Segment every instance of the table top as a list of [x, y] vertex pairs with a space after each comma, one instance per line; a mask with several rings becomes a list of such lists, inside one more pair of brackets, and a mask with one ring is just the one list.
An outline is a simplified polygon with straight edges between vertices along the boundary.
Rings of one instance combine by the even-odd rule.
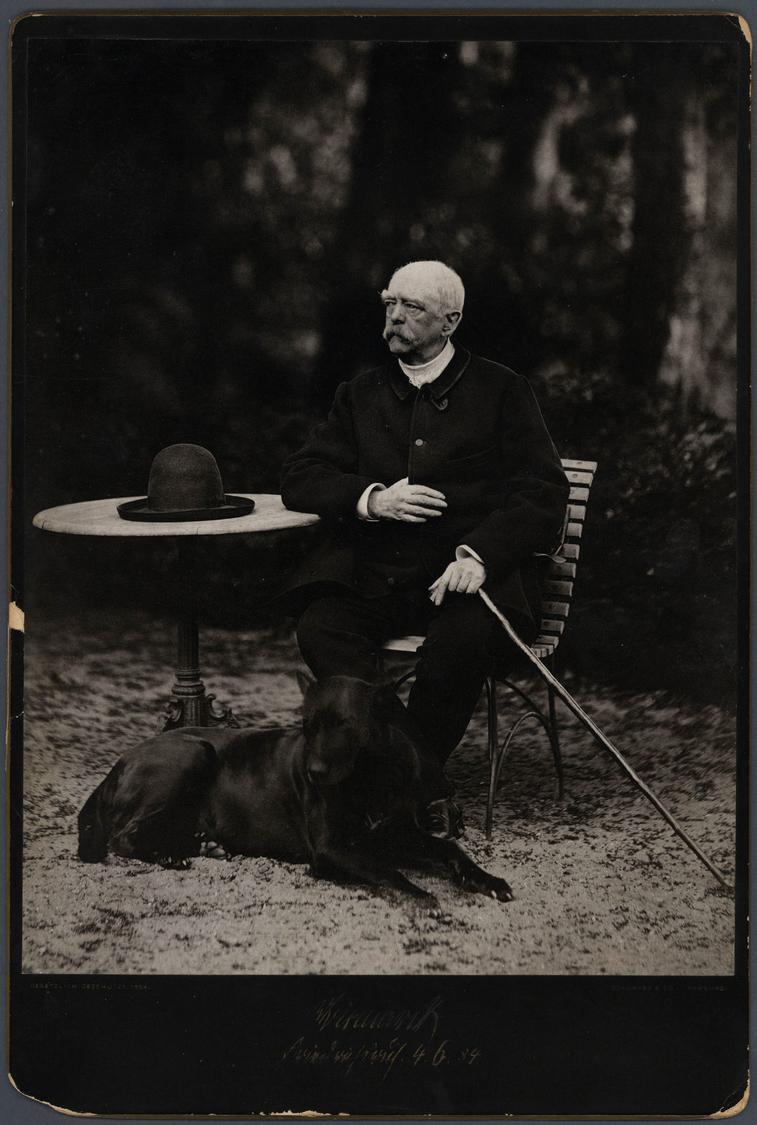
[[120, 537], [152, 537], [213, 536], [247, 533], [254, 533], [307, 526], [318, 522], [319, 518], [316, 514], [295, 512], [285, 508], [279, 495], [273, 494], [254, 494], [236, 493], [255, 500], [255, 509], [249, 515], [213, 520], [177, 522], [139, 522], [122, 519], [117, 512], [117, 505], [139, 497], [127, 497], [89, 501], [65, 505], [41, 511], [34, 518], [33, 525], [44, 530], [69, 534]]

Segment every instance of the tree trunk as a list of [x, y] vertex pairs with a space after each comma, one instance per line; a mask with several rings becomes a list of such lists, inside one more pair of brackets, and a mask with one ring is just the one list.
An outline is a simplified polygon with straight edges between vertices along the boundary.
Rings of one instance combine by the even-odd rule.
[[678, 288], [691, 252], [694, 231], [691, 217], [687, 214], [684, 178], [684, 134], [690, 97], [690, 71], [685, 51], [675, 54], [667, 50], [666, 84], [662, 88], [652, 79], [659, 76], [655, 52], [650, 44], [643, 44], [637, 55], [632, 87], [632, 107], [636, 120], [633, 154], [636, 185], [632, 248], [629, 255], [624, 310], [624, 348], [621, 357], [621, 370], [629, 385], [651, 387], [656, 380], [670, 334], [671, 318], [676, 304]]

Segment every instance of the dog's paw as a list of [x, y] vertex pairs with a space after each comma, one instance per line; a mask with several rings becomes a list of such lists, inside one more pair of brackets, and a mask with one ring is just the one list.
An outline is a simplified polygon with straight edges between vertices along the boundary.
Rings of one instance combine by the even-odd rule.
[[512, 890], [505, 880], [497, 879], [495, 881], [496, 885], [490, 889], [489, 893], [492, 898], [501, 902], [508, 902], [513, 901], [514, 895]]
[[198, 856], [219, 859], [231, 859], [231, 854], [224, 849], [222, 845], [211, 839], [203, 832], [199, 832], [195, 834], [198, 844]]
[[512, 890], [509, 885], [505, 880], [491, 876], [487, 881], [477, 885], [469, 886], [469, 889], [486, 895], [500, 902], [508, 902], [513, 900], [514, 896]]
[[191, 860], [186, 857], [179, 857], [163, 856], [156, 858], [155, 862], [164, 869], [175, 870], [185, 870], [191, 868]]
[[466, 874], [459, 878], [459, 885], [469, 893], [479, 893], [501, 902], [508, 902], [513, 900], [514, 896], [509, 884], [503, 879], [484, 873], [479, 874]]
[[203, 840], [200, 845], [199, 856], [217, 859], [227, 859], [231, 858], [230, 854], [219, 844], [212, 840]]

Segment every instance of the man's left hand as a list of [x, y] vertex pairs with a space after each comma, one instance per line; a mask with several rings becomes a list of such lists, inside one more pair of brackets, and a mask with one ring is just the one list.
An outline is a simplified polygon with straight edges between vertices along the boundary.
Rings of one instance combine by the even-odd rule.
[[468, 557], [450, 564], [443, 573], [429, 588], [431, 601], [437, 606], [441, 605], [447, 591], [460, 593], [475, 594], [485, 581], [486, 571], [482, 563], [472, 557]]

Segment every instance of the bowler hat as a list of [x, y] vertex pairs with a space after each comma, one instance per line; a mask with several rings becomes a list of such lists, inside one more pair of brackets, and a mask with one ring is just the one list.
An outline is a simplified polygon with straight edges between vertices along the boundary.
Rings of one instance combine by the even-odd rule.
[[183, 443], [170, 446], [159, 452], [153, 460], [149, 479], [148, 496], [118, 505], [119, 515], [124, 519], [138, 521], [192, 521], [228, 518], [250, 514], [254, 507], [254, 501], [248, 498], [224, 494], [221, 476], [215, 458], [207, 449], [196, 445]]

